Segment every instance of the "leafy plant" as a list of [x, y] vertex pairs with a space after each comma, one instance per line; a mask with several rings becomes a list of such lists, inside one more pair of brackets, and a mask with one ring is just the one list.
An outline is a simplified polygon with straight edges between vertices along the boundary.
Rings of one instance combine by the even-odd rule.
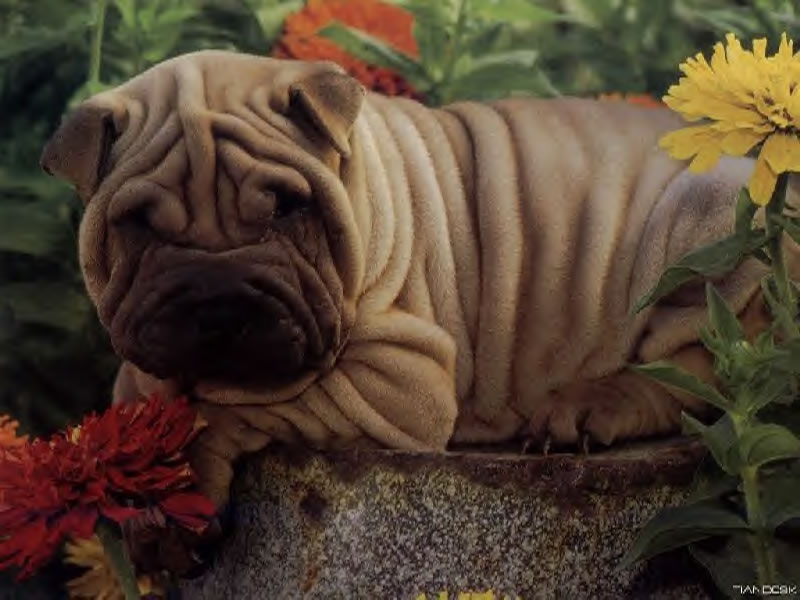
[[800, 12], [793, 2], [781, 0], [745, 0], [734, 5], [727, 0], [445, 0], [436, 3], [424, 0], [392, 0], [414, 14], [419, 57], [411, 57], [366, 34], [334, 23], [320, 33], [363, 61], [398, 71], [424, 95], [429, 103], [437, 105], [457, 100], [489, 100], [515, 94], [542, 96], [568, 95], [594, 95], [610, 91], [649, 93], [660, 97], [674, 79], [674, 66], [686, 56], [711, 46], [721, 34], [730, 31], [748, 36], [765, 31], [774, 42], [782, 31], [800, 34]]
[[404, 77], [432, 104], [437, 105], [460, 99], [486, 100], [518, 93], [549, 96], [557, 93], [537, 64], [539, 53], [528, 44], [509, 35], [514, 28], [552, 24], [565, 20], [565, 16], [526, 0], [444, 0], [440, 2], [428, 2], [424, 0], [403, 0], [396, 2], [414, 14], [414, 33], [419, 49], [419, 58], [408, 56], [372, 36], [337, 23], [325, 27], [321, 33], [366, 62], [391, 69]]
[[[753, 343], [748, 342], [735, 315], [710, 283], [706, 285], [710, 327], [702, 332], [703, 344], [714, 356], [719, 389], [672, 365], [661, 362], [640, 366], [636, 370], [665, 384], [703, 399], [721, 410], [723, 414], [712, 425], [705, 425], [686, 413], [682, 415], [684, 433], [699, 436], [708, 449], [712, 459], [699, 471], [688, 504], [662, 511], [647, 524], [623, 560], [625, 566], [677, 547], [687, 546], [698, 561], [711, 571], [721, 590], [733, 593], [733, 585], [757, 582], [761, 585], [800, 581], [790, 558], [800, 551], [797, 539], [784, 538], [783, 527], [800, 516], [800, 439], [789, 427], [763, 420], [765, 409], [771, 406], [790, 405], [797, 398], [800, 381], [800, 337], [791, 337], [783, 343], [776, 343], [777, 319], [774, 328], [761, 334]], [[720, 537], [730, 538], [725, 544], [710, 545], [702, 543]], [[732, 564], [746, 565], [746, 570], [730, 570]]]
[[[667, 101], [687, 118], [705, 119], [701, 125], [671, 132], [662, 138], [661, 145], [680, 158], [695, 157], [692, 166], [699, 171], [710, 169], [722, 152], [738, 155], [757, 151], [755, 169], [736, 206], [734, 231], [723, 239], [691, 253], [666, 270], [654, 287], [635, 307], [639, 311], [697, 277], [712, 278], [726, 274], [746, 258], [754, 257], [770, 267], [760, 286], [772, 319], [768, 329], [749, 340], [736, 316], [711, 283], [705, 284], [709, 326], [700, 332], [700, 340], [714, 358], [715, 385], [704, 381], [687, 371], [662, 361], [632, 368], [670, 387], [707, 401], [723, 413], [712, 425], [705, 425], [688, 414], [683, 414], [683, 432], [700, 437], [712, 459], [699, 473], [693, 494], [686, 505], [661, 511], [644, 528], [623, 561], [625, 565], [683, 545], [709, 570], [722, 591], [732, 596], [737, 585], [757, 583], [758, 589], [800, 582], [796, 557], [800, 544], [796, 531], [790, 536], [792, 521], [800, 520], [800, 437], [785, 424], [765, 420], [766, 409], [792, 407], [800, 391], [800, 310], [798, 285], [790, 279], [783, 250], [786, 238], [800, 239], [797, 208], [787, 203], [789, 175], [798, 165], [782, 158], [800, 147], [800, 139], [785, 134], [780, 115], [763, 109], [770, 101], [780, 110], [787, 101], [763, 85], [763, 81], [793, 87], [798, 84], [798, 59], [785, 37], [775, 57], [766, 57], [763, 50], [744, 51], [735, 38], [728, 38], [726, 48], [717, 48], [707, 71], [692, 70], [690, 63], [682, 67], [685, 75]], [[750, 134], [741, 115], [747, 115], [760, 129]], [[732, 131], [746, 142], [735, 146], [728, 143]], [[710, 100], [704, 95], [709, 86], [715, 86], [718, 95]], [[765, 206], [762, 226], [757, 224], [758, 205]], [[799, 124], [793, 112], [788, 124], [793, 128]], [[707, 134], [705, 141], [696, 137], [698, 131]], [[695, 86], [701, 77], [706, 87]], [[752, 70], [741, 72], [746, 63]]]
[[568, 16], [568, 25], [557, 28], [544, 28], [536, 32], [536, 44], [541, 50], [540, 66], [551, 76], [553, 84], [565, 94], [594, 94], [614, 90], [622, 92], [647, 92], [660, 97], [674, 81], [674, 66], [686, 57], [708, 49], [723, 35], [730, 31], [749, 38], [769, 34], [771, 42], [777, 42], [781, 31], [786, 31], [791, 36], [800, 33], [800, 15], [795, 2], [750, 0], [734, 2], [730, 0], [554, 0], [545, 2], [547, 6], [556, 7]]

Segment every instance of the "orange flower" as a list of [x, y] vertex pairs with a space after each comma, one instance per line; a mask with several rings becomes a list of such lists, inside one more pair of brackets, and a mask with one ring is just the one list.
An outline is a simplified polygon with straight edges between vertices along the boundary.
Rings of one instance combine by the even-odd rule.
[[665, 106], [662, 102], [647, 94], [626, 94], [624, 95], [617, 92], [612, 93], [600, 94], [598, 97], [599, 100], [612, 101], [624, 101], [647, 108], [664, 108]]
[[27, 436], [18, 436], [16, 432], [19, 425], [18, 421], [12, 420], [8, 415], [0, 415], [0, 449], [5, 448], [12, 448], [21, 446], [27, 441]]
[[393, 71], [367, 64], [346, 52], [332, 41], [317, 35], [319, 30], [334, 21], [362, 31], [385, 42], [401, 52], [413, 57], [417, 57], [418, 49], [413, 34], [413, 15], [401, 8], [378, 0], [309, 0], [303, 9], [287, 17], [284, 24], [284, 31], [273, 51], [273, 57], [307, 60], [329, 60], [337, 63], [369, 89], [389, 95], [415, 97], [419, 96], [404, 78]]

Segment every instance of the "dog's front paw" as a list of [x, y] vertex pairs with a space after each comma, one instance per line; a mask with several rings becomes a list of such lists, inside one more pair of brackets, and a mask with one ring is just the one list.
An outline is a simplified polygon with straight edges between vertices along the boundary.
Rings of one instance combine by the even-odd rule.
[[609, 446], [620, 440], [647, 437], [676, 431], [679, 427], [681, 404], [662, 388], [637, 374], [625, 372], [613, 376], [585, 382], [578, 382], [549, 393], [534, 409], [525, 432], [525, 449], [537, 448], [546, 454], [552, 449], [582, 450], [585, 454], [595, 445]]

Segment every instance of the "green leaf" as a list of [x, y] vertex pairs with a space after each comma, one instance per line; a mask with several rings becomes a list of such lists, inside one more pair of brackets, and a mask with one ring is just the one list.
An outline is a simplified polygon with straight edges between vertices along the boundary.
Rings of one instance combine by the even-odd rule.
[[55, 250], [62, 246], [69, 233], [69, 224], [40, 203], [28, 203], [24, 204], [0, 204], [0, 251], [15, 252], [40, 257], [44, 257], [53, 254]]
[[750, 414], [754, 414], [770, 404], [791, 404], [796, 396], [796, 385], [786, 373], [778, 371], [770, 364], [765, 372], [759, 374], [749, 386], [753, 390], [745, 396], [746, 402], [741, 404], [740, 408]]
[[752, 256], [758, 260], [763, 264], [769, 267], [773, 266], [772, 265], [772, 261], [767, 252], [766, 252], [761, 248], [757, 248], [752, 252]]
[[74, 332], [85, 326], [87, 319], [92, 311], [92, 307], [86, 296], [72, 287], [62, 283], [24, 282], [4, 285], [0, 286], [0, 305], [4, 305], [12, 311], [15, 321], [36, 324]]
[[319, 35], [331, 40], [351, 54], [370, 64], [391, 69], [400, 74], [418, 89], [425, 91], [430, 85], [430, 81], [424, 68], [411, 57], [395, 49], [376, 38], [360, 31], [335, 22], [319, 30]]
[[0, 44], [0, 61], [7, 61], [25, 53], [42, 52], [67, 43], [82, 41], [81, 36], [92, 24], [92, 18], [88, 15], [74, 15], [62, 28], [54, 29], [39, 27], [24, 29], [12, 36], [5, 37]]
[[730, 407], [731, 402], [714, 387], [704, 382], [692, 374], [666, 361], [657, 361], [643, 365], [632, 365], [631, 368], [638, 373], [656, 380], [665, 385], [688, 393], [724, 410]]
[[259, 7], [257, 2], [249, 2], [254, 5], [253, 10], [257, 18], [262, 31], [267, 40], [272, 40], [278, 36], [285, 20], [288, 15], [302, 9], [303, 4], [302, 0], [296, 0], [280, 2], [270, 2], [264, 3]]
[[747, 187], [742, 187], [738, 195], [735, 213], [735, 231], [736, 235], [744, 236], [752, 229], [752, 222], [758, 208], [757, 204], [753, 202]]
[[775, 349], [770, 357], [770, 365], [776, 370], [781, 371], [786, 374], [800, 375], [800, 339], [793, 339], [783, 344], [779, 347]]
[[551, 23], [567, 20], [568, 16], [537, 5], [533, 0], [470, 0], [472, 16], [492, 21], [499, 21], [530, 24]]
[[775, 322], [780, 323], [788, 323], [791, 328], [795, 323], [795, 319], [788, 309], [778, 298], [774, 290], [776, 286], [774, 276], [771, 272], [761, 280], [761, 287], [765, 299]]
[[493, 52], [501, 39], [507, 24], [501, 23], [495, 23], [481, 28], [464, 42], [464, 48], [470, 56], [479, 57]]
[[794, 436], [790, 430], [778, 424], [760, 424], [746, 430], [740, 440], [740, 451], [743, 463], [753, 467], [758, 467], [770, 462], [792, 458], [800, 458], [800, 439]]
[[800, 218], [793, 218], [778, 214], [771, 214], [770, 218], [797, 243], [800, 244]]
[[682, 258], [675, 264], [667, 269], [652, 290], [639, 300], [634, 307], [633, 312], [638, 312], [674, 291], [682, 285], [697, 277], [715, 278], [731, 271], [740, 263], [743, 258], [766, 243], [767, 238], [762, 229], [749, 231], [746, 235], [732, 235], [693, 251]]
[[707, 454], [702, 459], [693, 479], [691, 492], [687, 499], [687, 503], [695, 503], [703, 500], [720, 499], [738, 490], [740, 479], [738, 475], [734, 476], [724, 472], [719, 466], [711, 455]]
[[[447, 0], [432, 2], [428, 0], [395, 0], [398, 4], [414, 15], [413, 34], [419, 49], [420, 64], [424, 65], [427, 75], [433, 81], [439, 81], [444, 74], [444, 65], [447, 59], [447, 47], [453, 36], [457, 19], [457, 8], [454, 3]], [[487, 29], [487, 36], [496, 28], [491, 27]], [[497, 25], [496, 34], [502, 29], [502, 25]]]
[[55, 205], [64, 206], [65, 202], [65, 196], [72, 197], [70, 187], [59, 179], [48, 176], [39, 169], [23, 171], [17, 170], [12, 171], [7, 168], [0, 167], [0, 193], [8, 198], [24, 198], [43, 207], [51, 208]]
[[715, 356], [715, 371], [718, 375], [727, 376], [729, 369], [730, 362], [729, 353], [729, 349], [719, 337], [715, 335], [708, 327], [701, 327], [698, 332], [698, 336], [703, 345]]
[[724, 299], [710, 282], [706, 283], [706, 295], [710, 325], [727, 346], [743, 339], [744, 335], [742, 328], [735, 314]]
[[748, 525], [742, 518], [717, 501], [713, 500], [682, 506], [663, 509], [645, 525], [630, 548], [621, 561], [621, 568], [627, 568], [637, 561], [644, 560], [673, 549], [714, 536], [729, 535], [739, 531], [748, 531]]
[[465, 61], [466, 65], [447, 88], [444, 100], [449, 101], [464, 99], [486, 100], [501, 97], [514, 92], [536, 92], [541, 93], [546, 91], [546, 85], [534, 69], [538, 53], [532, 50], [517, 50], [513, 51], [490, 54], [476, 60]]
[[727, 473], [731, 475], [739, 474], [739, 459], [736, 445], [737, 437], [733, 424], [729, 416], [725, 415], [711, 426], [706, 426], [684, 411], [681, 416], [684, 433], [700, 435], [718, 465]]
[[539, 55], [538, 51], [530, 49], [520, 49], [503, 52], [488, 53], [478, 58], [471, 59], [462, 70], [456, 72], [457, 76], [461, 77], [465, 76], [488, 69], [494, 68], [509, 67], [527, 71], [535, 65]]
[[743, 597], [735, 592], [734, 585], [753, 584], [757, 583], [757, 576], [755, 570], [755, 563], [750, 544], [746, 535], [738, 533], [731, 536], [721, 544], [710, 547], [710, 544], [700, 543], [693, 543], [688, 547], [691, 554], [711, 575], [718, 589], [722, 591], [730, 598]]
[[599, 28], [609, 20], [614, 11], [616, 3], [615, 0], [563, 0], [563, 4], [569, 16], [576, 21], [587, 27], [594, 28]]
[[760, 485], [763, 491], [762, 498], [763, 509], [767, 526], [773, 530], [791, 519], [800, 519], [800, 471], [799, 462], [791, 467], [760, 478]]

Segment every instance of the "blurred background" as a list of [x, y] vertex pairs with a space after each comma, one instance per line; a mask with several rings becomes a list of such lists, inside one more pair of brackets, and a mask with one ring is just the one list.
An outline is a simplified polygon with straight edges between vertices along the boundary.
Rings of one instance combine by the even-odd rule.
[[42, 145], [68, 109], [92, 93], [114, 85], [173, 55], [204, 48], [223, 48], [256, 54], [338, 61], [367, 86], [384, 93], [410, 96], [432, 105], [463, 99], [485, 100], [512, 94], [603, 96], [609, 100], [653, 104], [679, 76], [677, 65], [690, 54], [707, 51], [729, 30], [744, 38], [768, 36], [772, 48], [783, 30], [796, 39], [800, 30], [800, 9], [793, 0], [407, 0], [387, 3], [367, 0], [0, 0], [0, 412], [20, 421], [22, 433], [47, 433], [108, 402], [117, 362], [84, 292], [77, 261], [76, 233], [82, 207], [69, 187], [43, 174], [37, 164]]

